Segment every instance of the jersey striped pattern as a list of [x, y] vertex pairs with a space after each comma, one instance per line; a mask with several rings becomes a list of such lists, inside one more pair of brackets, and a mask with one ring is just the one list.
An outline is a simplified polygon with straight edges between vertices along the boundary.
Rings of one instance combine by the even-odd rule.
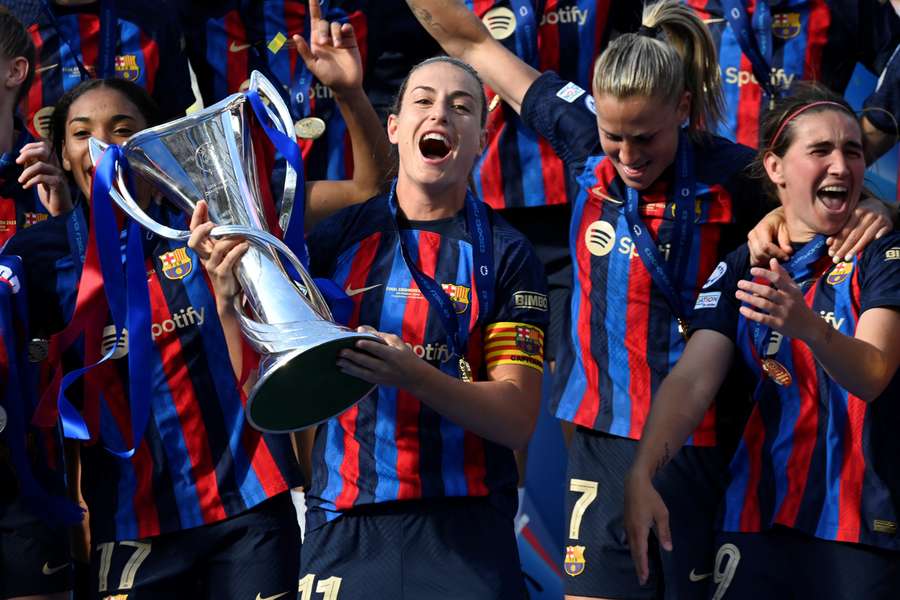
[[[722, 526], [729, 531], [759, 531], [776, 524], [798, 529], [821, 539], [866, 544], [900, 551], [900, 538], [897, 534], [900, 478], [892, 464], [900, 449], [893, 426], [900, 412], [896, 406], [898, 383], [897, 376], [881, 397], [868, 404], [833, 382], [804, 343], [784, 337], [776, 357], [792, 375], [793, 383], [784, 387], [769, 381], [761, 371], [746, 323], [738, 314], [737, 341], [744, 361], [755, 379], [765, 383], [731, 464], [732, 480], [725, 497]], [[865, 282], [876, 263], [892, 252], [897, 258], [887, 259], [900, 263], [900, 245], [895, 234], [892, 243], [877, 243], [852, 261], [852, 272], [847, 273], [846, 265], [828, 265], [805, 292], [806, 303], [843, 334], [853, 336], [859, 316], [869, 302], [898, 304], [897, 284], [885, 281], [888, 274], [897, 281], [897, 267], [887, 270], [879, 267], [882, 282]], [[746, 252], [739, 263], [729, 261], [729, 267], [748, 269]]]
[[[21, 108], [31, 132], [37, 136], [46, 137], [53, 106], [61, 95], [81, 82], [82, 75], [78, 67], [79, 59], [91, 77], [97, 77], [96, 65], [100, 50], [100, 19], [95, 9], [79, 7], [74, 9], [55, 7], [58, 30], [42, 12], [38, 21], [28, 28], [36, 48], [35, 78], [27, 94], [23, 99]], [[186, 62], [176, 33], [173, 15], [155, 15], [147, 10], [129, 9], [120, 2], [117, 6], [117, 34], [115, 65], [115, 76], [135, 82], [148, 90], [160, 106], [166, 119], [183, 114], [185, 109], [193, 102]]]
[[[773, 47], [770, 80], [778, 91], [787, 91], [793, 82], [801, 80], [819, 80], [840, 93], [849, 81], [854, 65], [852, 60], [823, 61], [823, 53], [827, 44], [836, 45], [849, 42], [839, 27], [832, 27], [833, 16], [831, 5], [846, 3], [823, 0], [795, 0], [772, 7], [773, 23]], [[725, 95], [726, 116], [718, 132], [724, 137], [752, 147], [758, 147], [760, 121], [768, 107], [763, 91], [753, 75], [750, 61], [741, 51], [736, 35], [725, 20], [720, 0], [685, 0], [707, 23], [717, 45]], [[747, 4], [751, 15], [757, 0], [749, 0]]]
[[[92, 511], [92, 532], [97, 541], [138, 539], [212, 523], [239, 514], [297, 483], [290, 441], [286, 436], [264, 436], [247, 424], [243, 411], [246, 399], [236, 383], [208, 281], [196, 255], [180, 243], [157, 239], [145, 243], [155, 351], [147, 368], [152, 370], [153, 388], [151, 417], [141, 443], [130, 459], [123, 460], [109, 453], [103, 446], [119, 450], [133, 447], [128, 397], [127, 343], [122, 349], [122, 356], [87, 373], [85, 389], [102, 392], [103, 400], [88, 399], [86, 415], [93, 431], [99, 431], [99, 438], [82, 450], [84, 495]], [[85, 342], [87, 361], [99, 359], [102, 345], [110, 342], [108, 331], [93, 331]], [[185, 227], [184, 218], [165, 212], [159, 220]], [[171, 268], [169, 257], [187, 259], [180, 270]]]
[[[296, 33], [303, 35], [307, 27], [307, 5], [298, 1], [268, 0], [262, 2], [233, 1], [214, 11], [198, 8], [194, 18], [200, 21], [201, 35], [188, 40], [202, 96], [207, 104], [212, 104], [233, 93], [246, 90], [252, 70], [259, 70], [277, 87], [284, 89], [283, 96], [296, 123], [300, 118], [288, 100], [290, 87], [297, 68], [303, 63], [289, 38]], [[311, 179], [344, 179], [352, 176], [352, 156], [346, 126], [328, 87], [313, 79], [310, 95], [310, 115], [320, 118], [326, 122], [325, 134], [317, 140], [298, 139], [302, 150], [307, 177]], [[342, 17], [353, 24], [362, 59], [365, 65], [367, 21], [359, 11], [346, 15], [340, 11], [332, 11], [326, 15], [333, 20]], [[267, 46], [280, 33], [288, 39], [281, 48], [273, 53]]]
[[[312, 529], [356, 506], [390, 501], [449, 496], [484, 496], [500, 492], [507, 496], [514, 488], [517, 477], [512, 451], [486, 440], [454, 424], [404, 390], [380, 385], [376, 393], [319, 428], [315, 445], [313, 484], [307, 497], [311, 510], [306, 514]], [[341, 212], [334, 219], [357, 224], [361, 228], [327, 229], [309, 239], [314, 266], [318, 256], [330, 256], [327, 267], [333, 280], [351, 295], [355, 305], [350, 325], [367, 324], [401, 337], [417, 356], [456, 378], [458, 357], [451, 356], [442, 323], [426, 302], [400, 253], [397, 235], [391, 227], [384, 197], [373, 199], [360, 209]], [[535, 258], [524, 265], [500, 263], [495, 270], [498, 280], [494, 316], [479, 315], [480, 307], [474, 283], [472, 249], [461, 217], [403, 230], [413, 261], [451, 296], [457, 315], [471, 327], [466, 355], [476, 381], [487, 378], [485, 352], [489, 352], [479, 317], [495, 324], [512, 323], [526, 329], [537, 338], [546, 317], [529, 318], [530, 310], [511, 310], [512, 293], [506, 294], [505, 278], [515, 273], [520, 289], [546, 293]], [[501, 236], [494, 220], [495, 261], [509, 255], [510, 239], [523, 248], [525, 242], [506, 225]], [[347, 239], [333, 248], [319, 245], [336, 236]], [[531, 351], [537, 350], [523, 341], [522, 345]]]
[[[506, 103], [501, 103], [488, 115], [486, 148], [476, 166], [474, 178], [479, 196], [487, 203], [497, 209], [526, 206], [540, 206], [566, 203], [575, 190], [574, 182], [566, 181], [566, 169], [547, 141], [525, 125], [516, 113]], [[606, 37], [610, 1], [567, 0], [527, 1], [536, 14], [535, 23], [536, 39], [527, 44], [521, 43], [518, 30], [501, 42], [523, 60], [540, 71], [553, 70], [589, 90], [593, 61]], [[497, 7], [516, 8], [507, 0], [467, 0], [466, 5], [480, 17]], [[487, 88], [488, 102], [494, 98], [494, 92]]]

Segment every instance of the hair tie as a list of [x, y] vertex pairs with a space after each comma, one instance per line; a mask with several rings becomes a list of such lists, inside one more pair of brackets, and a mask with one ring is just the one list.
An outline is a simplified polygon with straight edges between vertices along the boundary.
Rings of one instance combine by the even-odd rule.
[[637, 35], [647, 37], [654, 39], [658, 39], [659, 35], [661, 31], [660, 27], [656, 25], [650, 26], [644, 25], [642, 24], [637, 31]]
[[781, 124], [773, 137], [769, 146], [772, 150], [775, 148], [781, 135], [788, 124], [797, 117], [806, 111], [817, 106], [830, 105], [837, 107], [843, 111], [848, 112], [847, 107], [838, 102], [826, 100], [819, 100], [802, 106], [789, 115]]

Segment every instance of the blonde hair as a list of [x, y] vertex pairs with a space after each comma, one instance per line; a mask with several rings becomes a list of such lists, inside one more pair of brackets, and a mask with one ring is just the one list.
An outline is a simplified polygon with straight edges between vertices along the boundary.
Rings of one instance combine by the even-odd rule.
[[720, 120], [724, 111], [724, 99], [715, 43], [708, 29], [689, 7], [682, 5], [676, 0], [664, 0], [644, 7], [641, 32], [622, 35], [611, 43], [596, 61], [592, 81], [594, 93], [598, 96], [606, 94], [616, 98], [641, 97], [656, 97], [676, 103], [686, 90], [692, 95], [688, 129], [693, 133], [710, 129]]

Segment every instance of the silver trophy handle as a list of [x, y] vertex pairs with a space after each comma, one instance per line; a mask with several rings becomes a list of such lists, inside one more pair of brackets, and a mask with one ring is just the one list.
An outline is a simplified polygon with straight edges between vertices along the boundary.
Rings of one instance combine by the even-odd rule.
[[[294, 126], [290, 113], [281, 96], [273, 84], [258, 71], [254, 70], [251, 74], [250, 79], [249, 90], [255, 91], [268, 100], [270, 104], [262, 103], [271, 120], [279, 131], [293, 140], [295, 139]], [[286, 165], [279, 224], [282, 230], [286, 230], [289, 223], [297, 192], [297, 184], [298, 174], [289, 162], [285, 161]], [[300, 190], [301, 196], [305, 194], [305, 190]], [[273, 113], [272, 106], [275, 110]]]

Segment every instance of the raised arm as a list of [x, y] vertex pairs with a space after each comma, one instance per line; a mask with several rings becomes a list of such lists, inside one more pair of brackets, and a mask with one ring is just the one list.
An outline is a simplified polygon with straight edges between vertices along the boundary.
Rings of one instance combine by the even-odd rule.
[[330, 23], [322, 18], [318, 0], [310, 0], [311, 40], [309, 45], [297, 34], [293, 38], [296, 49], [314, 76], [323, 84], [330, 88], [346, 124], [351, 143], [354, 169], [352, 179], [341, 181], [311, 181], [306, 184], [305, 227], [307, 231], [324, 218], [346, 206], [364, 201], [378, 193], [390, 170], [389, 145], [385, 131], [362, 88], [363, 70], [353, 28], [351, 24]]
[[521, 112], [521, 104], [528, 89], [540, 73], [517, 57], [491, 36], [478, 17], [459, 0], [406, 0], [416, 18], [449, 55], [461, 59], [475, 68], [484, 81], [510, 105], [517, 113]]
[[678, 362], [662, 383], [654, 398], [651, 410], [641, 438], [635, 458], [626, 480], [625, 493], [625, 523], [629, 544], [639, 580], [643, 583], [648, 579], [647, 545], [650, 529], [655, 527], [660, 544], [667, 550], [671, 550], [671, 537], [668, 522], [668, 512], [661, 497], [652, 484], [652, 479], [674, 456], [702, 419], [705, 412], [712, 402], [728, 371], [734, 351], [734, 344], [724, 335], [714, 330], [700, 330], [693, 334]]

